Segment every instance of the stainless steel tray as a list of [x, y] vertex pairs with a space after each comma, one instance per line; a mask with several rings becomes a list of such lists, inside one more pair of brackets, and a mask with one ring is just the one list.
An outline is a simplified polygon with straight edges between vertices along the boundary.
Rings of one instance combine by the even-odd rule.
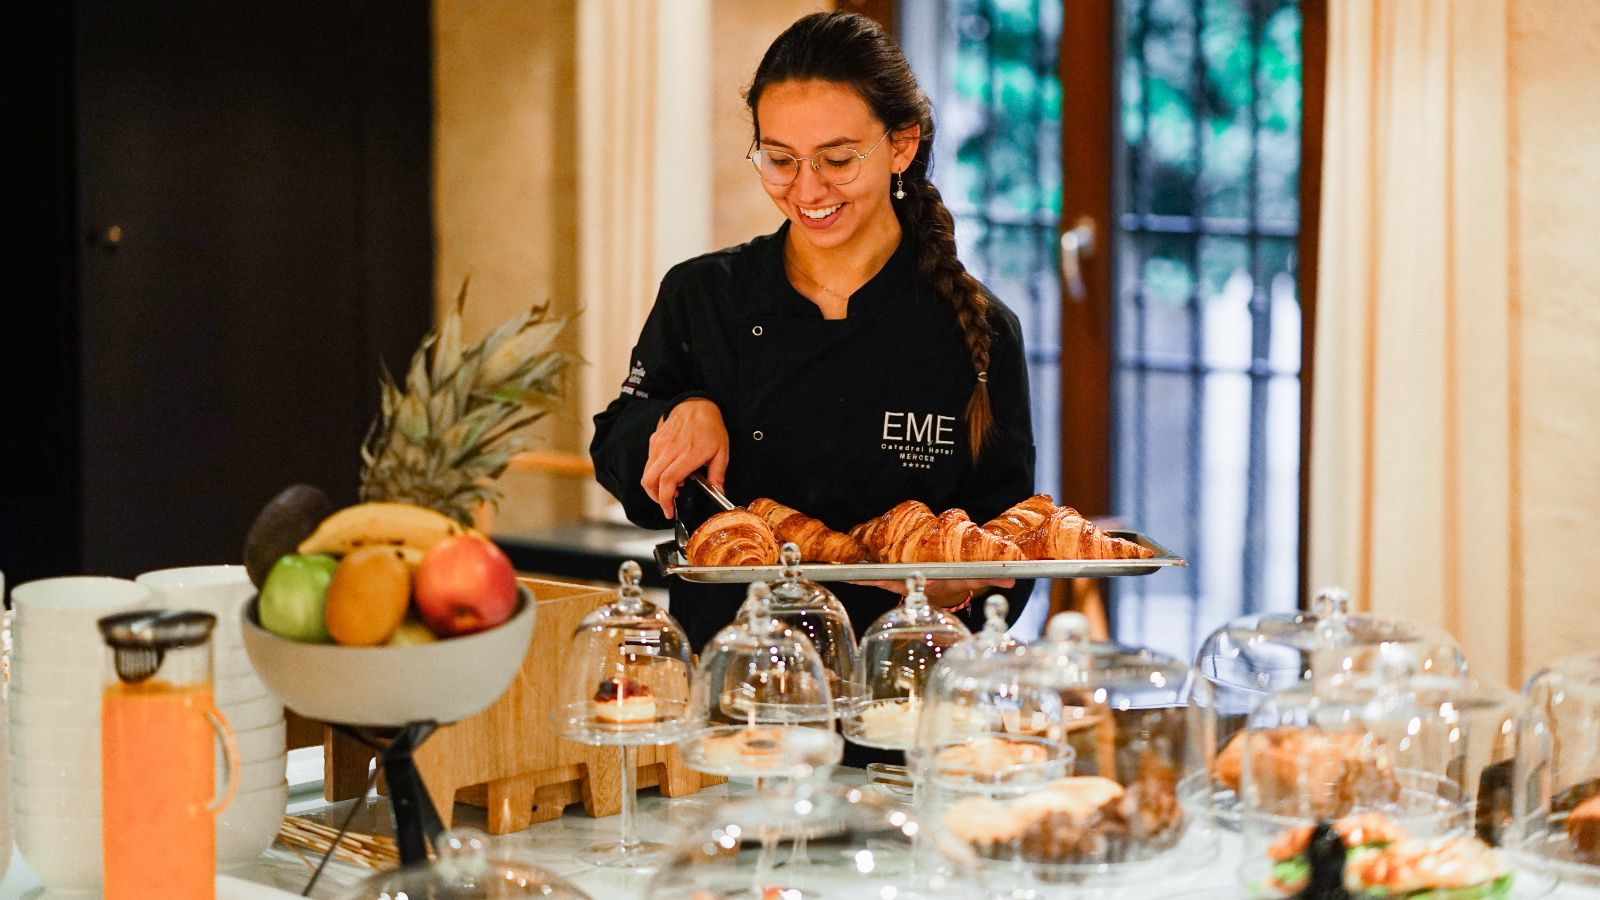
[[[820, 582], [869, 581], [898, 581], [918, 573], [931, 580], [1056, 578], [1148, 575], [1164, 568], [1188, 565], [1184, 559], [1142, 534], [1125, 530], [1109, 530], [1108, 534], [1138, 543], [1155, 551], [1154, 558], [1138, 560], [1030, 560], [1018, 561], [895, 564], [872, 563], [850, 564], [808, 563], [801, 566], [805, 579]], [[781, 566], [751, 566], [717, 567], [688, 565], [679, 543], [665, 540], [655, 547], [655, 556], [662, 574], [704, 583], [743, 583], [780, 580]]]

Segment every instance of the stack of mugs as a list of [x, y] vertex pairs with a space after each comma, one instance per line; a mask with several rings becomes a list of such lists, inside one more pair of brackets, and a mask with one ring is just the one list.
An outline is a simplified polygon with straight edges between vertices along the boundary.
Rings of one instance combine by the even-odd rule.
[[104, 616], [149, 606], [152, 596], [148, 588], [119, 578], [73, 577], [28, 582], [13, 589], [12, 658], [8, 691], [11, 782], [18, 847], [30, 867], [52, 894], [90, 894], [98, 892], [101, 879], [101, 762], [100, 715], [106, 652], [96, 621]]
[[[137, 582], [152, 591], [156, 607], [205, 611], [218, 616], [213, 638], [214, 701], [236, 736], [240, 769], [238, 791], [232, 802], [218, 814], [216, 829], [218, 869], [227, 870], [249, 866], [271, 845], [281, 825], [287, 803], [285, 718], [282, 703], [270, 694], [252, 668], [242, 642], [240, 618], [243, 607], [255, 591], [243, 567], [218, 565], [159, 570], [140, 575]], [[224, 784], [225, 774], [219, 750], [217, 784]]]

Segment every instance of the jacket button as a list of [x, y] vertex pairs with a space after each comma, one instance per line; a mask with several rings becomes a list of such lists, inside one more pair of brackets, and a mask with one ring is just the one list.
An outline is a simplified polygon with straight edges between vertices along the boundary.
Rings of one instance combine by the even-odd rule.
[[752, 335], [759, 337], [763, 335], [764, 331], [762, 326], [756, 324], [751, 330]]
[[752, 433], [753, 440], [757, 441], [761, 441], [764, 436], [763, 431], [757, 430]]

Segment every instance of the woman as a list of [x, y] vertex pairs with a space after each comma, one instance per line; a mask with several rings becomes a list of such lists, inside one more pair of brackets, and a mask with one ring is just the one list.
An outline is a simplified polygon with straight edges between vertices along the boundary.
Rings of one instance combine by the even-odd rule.
[[[646, 527], [664, 528], [697, 488], [679, 486], [701, 468], [737, 504], [768, 496], [844, 531], [906, 499], [921, 499], [936, 511], [959, 506], [980, 523], [1033, 493], [1034, 455], [1022, 341], [1016, 316], [965, 271], [956, 254], [950, 215], [928, 176], [933, 127], [930, 106], [899, 49], [875, 22], [855, 14], [817, 13], [798, 20], [769, 47], [746, 95], [756, 132], [750, 155], [766, 192], [787, 220], [776, 233], [677, 265], [667, 274], [634, 352], [621, 395], [597, 416], [592, 452], [600, 483], [621, 500], [631, 520]], [[674, 582], [672, 610], [697, 648], [733, 618], [744, 596], [742, 586]], [[836, 585], [857, 629], [863, 629], [899, 599], [886, 586]], [[927, 591], [934, 604], [959, 608], [986, 582], [931, 582]]]

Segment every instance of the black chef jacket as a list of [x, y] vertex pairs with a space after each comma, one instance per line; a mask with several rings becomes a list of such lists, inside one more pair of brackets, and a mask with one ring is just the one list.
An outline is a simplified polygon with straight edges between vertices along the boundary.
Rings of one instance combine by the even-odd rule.
[[[904, 240], [881, 270], [850, 297], [847, 319], [829, 320], [788, 282], [783, 264], [787, 222], [774, 234], [681, 263], [667, 273], [638, 342], [620, 395], [597, 417], [591, 450], [599, 482], [621, 501], [631, 521], [648, 528], [665, 528], [670, 524], [640, 485], [653, 431], [678, 401], [708, 397], [721, 411], [731, 442], [725, 492], [737, 505], [768, 496], [844, 531], [907, 499], [920, 499], [936, 511], [959, 506], [980, 523], [1033, 493], [1034, 459], [1026, 365], [1018, 319], [1003, 303], [990, 296], [991, 362], [987, 377], [996, 427], [976, 464], [971, 457], [964, 411], [976, 378], [953, 307], [917, 276], [913, 248]], [[745, 586], [698, 584], [675, 579], [670, 587], [671, 609], [697, 650], [733, 619], [745, 595]], [[859, 634], [900, 598], [875, 588], [833, 583]], [[691, 530], [710, 512], [691, 484], [679, 489], [679, 513]], [[1032, 582], [1011, 589], [1013, 616], [1019, 612]], [[980, 602], [968, 611], [968, 625], [978, 625]]]

